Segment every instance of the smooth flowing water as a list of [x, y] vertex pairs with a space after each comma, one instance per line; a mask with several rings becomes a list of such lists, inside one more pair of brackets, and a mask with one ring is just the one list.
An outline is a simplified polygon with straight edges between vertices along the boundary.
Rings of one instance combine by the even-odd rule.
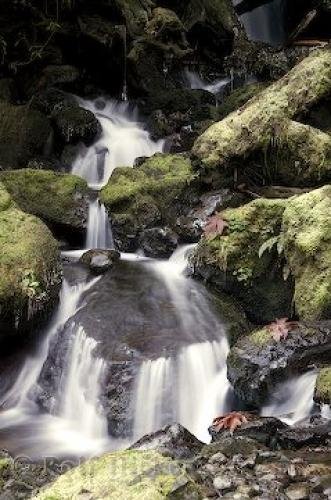
[[[241, 15], [241, 20], [245, 28], [247, 35], [251, 40], [260, 41], [276, 46], [283, 44], [286, 39], [286, 33], [284, 20], [285, 16], [285, 4], [284, 0], [273, 0]], [[241, 3], [241, 0], [234, 0], [234, 4], [235, 6]]]
[[89, 205], [86, 240], [85, 249], [106, 249], [113, 248], [114, 246], [111, 227], [105, 206], [97, 199], [90, 201]]
[[197, 73], [190, 70], [186, 68], [184, 73], [188, 86], [192, 89], [200, 89], [205, 90], [215, 95], [222, 93], [230, 82], [230, 78], [225, 78], [213, 81], [214, 82], [209, 83], [203, 80]]
[[307, 420], [313, 411], [314, 405], [314, 401], [313, 399], [317, 375], [317, 371], [311, 371], [286, 381], [278, 386], [275, 390], [266, 406], [262, 409], [261, 414], [263, 416], [274, 416], [279, 418], [287, 424], [292, 425]]

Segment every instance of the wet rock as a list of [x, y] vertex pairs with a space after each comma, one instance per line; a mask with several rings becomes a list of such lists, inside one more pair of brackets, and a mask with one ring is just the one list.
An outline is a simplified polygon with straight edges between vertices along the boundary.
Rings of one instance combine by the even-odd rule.
[[51, 87], [41, 91], [34, 94], [32, 98], [31, 103], [32, 108], [37, 110], [49, 116], [55, 111], [59, 111], [65, 108], [77, 106], [77, 102], [75, 98], [71, 95], [66, 93], [60, 89]]
[[76, 143], [80, 141], [84, 142], [87, 145], [91, 144], [96, 137], [101, 133], [101, 126], [94, 114], [90, 111], [77, 106], [70, 107], [66, 107], [62, 109], [53, 111], [52, 116], [57, 132], [65, 143]]
[[27, 169], [4, 172], [0, 172], [0, 179], [20, 208], [26, 212], [40, 217], [51, 229], [58, 238], [69, 242], [74, 245], [83, 242], [85, 235], [88, 211], [88, 188], [86, 182], [82, 179], [74, 175], [58, 173], [51, 171], [43, 170]]
[[4, 102], [0, 102], [0, 167], [11, 169], [25, 167], [28, 161], [35, 156], [42, 153], [52, 132], [50, 124], [47, 118], [36, 110], [31, 109], [27, 106], [14, 106]]
[[80, 72], [76, 67], [69, 65], [49, 65], [43, 69], [41, 78], [38, 87], [51, 87], [56, 86], [60, 84], [66, 84], [75, 82], [79, 78]]
[[330, 344], [331, 332], [331, 325], [329, 321], [306, 324], [300, 323], [297, 329], [290, 332], [287, 338], [279, 342], [275, 341], [266, 329], [256, 331], [246, 337], [240, 339], [232, 349], [228, 358], [228, 376], [237, 395], [249, 404], [255, 407], [262, 404], [265, 399], [272, 391], [276, 384], [283, 380], [289, 374], [305, 369], [315, 361], [319, 361], [331, 358]]
[[90, 250], [83, 254], [80, 260], [81, 262], [89, 267], [93, 273], [98, 274], [103, 274], [111, 269], [114, 265], [120, 258], [120, 253], [115, 250], [106, 250], [96, 249], [94, 250]]
[[141, 234], [139, 240], [139, 246], [146, 256], [150, 257], [159, 258], [169, 258], [172, 254], [176, 248], [178, 244], [178, 236], [170, 228], [164, 227], [166, 228], [153, 228], [144, 230]]
[[184, 427], [179, 424], [172, 424], [174, 425], [167, 426], [160, 430], [152, 434], [145, 436], [131, 446], [130, 449], [145, 450], [149, 450], [153, 449], [159, 451], [163, 455], [178, 459], [184, 459], [191, 458], [200, 451], [203, 446], [203, 444], [188, 431]]

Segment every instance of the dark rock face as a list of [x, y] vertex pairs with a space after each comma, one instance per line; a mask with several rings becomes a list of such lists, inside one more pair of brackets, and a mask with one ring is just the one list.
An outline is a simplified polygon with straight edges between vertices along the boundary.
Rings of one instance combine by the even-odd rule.
[[97, 135], [101, 133], [101, 126], [99, 122], [92, 112], [84, 109], [78, 106], [73, 106], [53, 112], [52, 117], [55, 124], [55, 127], [60, 136], [65, 143], [76, 143], [80, 141], [84, 142], [87, 145], [91, 144]]
[[254, 342], [254, 334], [239, 340], [237, 344], [232, 349], [228, 358], [228, 377], [237, 395], [249, 405], [256, 407], [262, 404], [267, 395], [271, 393], [273, 387], [291, 373], [297, 373], [301, 370], [305, 370], [315, 362], [329, 361], [331, 357], [331, 325], [330, 321], [310, 324], [300, 324], [296, 330], [289, 333], [288, 338], [277, 343], [271, 339], [265, 343]]
[[120, 253], [115, 250], [101, 250], [98, 249], [94, 250], [89, 250], [81, 257], [80, 261], [84, 264], [88, 266], [93, 273], [98, 274], [103, 274], [112, 268], [114, 264], [118, 261], [120, 257]]
[[14, 106], [0, 101], [0, 167], [9, 169], [25, 167], [28, 161], [34, 156], [42, 153], [51, 134], [51, 127], [47, 118], [37, 111], [31, 109], [27, 106]]
[[179, 459], [186, 459], [191, 458], [201, 450], [204, 445], [180, 424], [174, 424], [165, 427], [158, 431], [149, 435], [145, 436], [131, 446], [130, 449], [146, 450], [153, 449], [158, 451], [164, 455]]
[[155, 228], [147, 229], [142, 232], [140, 236], [140, 247], [143, 251], [146, 256], [151, 257], [167, 258], [171, 256], [178, 244], [178, 238], [176, 234], [169, 228], [165, 227], [166, 228]]

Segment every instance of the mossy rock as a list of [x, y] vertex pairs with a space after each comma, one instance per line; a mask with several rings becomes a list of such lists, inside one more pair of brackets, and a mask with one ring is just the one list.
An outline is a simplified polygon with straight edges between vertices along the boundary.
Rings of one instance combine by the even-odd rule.
[[235, 111], [245, 104], [253, 97], [263, 90], [268, 85], [265, 83], [256, 83], [252, 84], [246, 85], [235, 90], [229, 95], [226, 97], [224, 99], [217, 109], [217, 119], [221, 120], [231, 113]]
[[76, 144], [81, 141], [88, 145], [90, 145], [99, 134], [101, 134], [101, 126], [94, 114], [90, 111], [76, 105], [77, 106], [69, 106], [62, 109], [55, 109], [52, 114], [52, 118], [54, 122], [56, 130], [62, 140], [66, 143]]
[[128, 203], [132, 203], [138, 195], [147, 195], [152, 197], [158, 204], [165, 205], [174, 200], [194, 177], [190, 162], [188, 159], [180, 155], [171, 155], [157, 154], [152, 157], [147, 159], [139, 168], [121, 167], [115, 169], [107, 185], [101, 192], [101, 199], [110, 210], [115, 209]]
[[26, 106], [14, 106], [4, 102], [0, 102], [0, 167], [10, 169], [24, 167], [31, 158], [42, 153], [52, 130], [48, 119], [39, 112]]
[[79, 499], [84, 491], [92, 498], [115, 500], [117, 499], [134, 500], [141, 498], [152, 500], [188, 498], [192, 500], [203, 498], [198, 488], [185, 472], [183, 467], [176, 461], [162, 455], [156, 451], [145, 451], [130, 450], [121, 452], [110, 453], [99, 458], [91, 460], [59, 477], [51, 486], [47, 487], [35, 496], [35, 500], [48, 500]]
[[238, 397], [253, 407], [260, 407], [270, 395], [274, 393], [275, 387], [289, 377], [309, 370], [314, 363], [325, 363], [330, 359], [331, 351], [331, 321], [322, 321], [318, 322], [300, 323], [288, 332], [287, 338], [276, 341], [267, 327], [257, 329], [245, 336], [242, 336], [232, 348], [227, 359], [228, 377]]
[[326, 367], [321, 369], [318, 375], [315, 388], [314, 400], [320, 403], [331, 405], [331, 367]]
[[37, 218], [21, 211], [13, 201], [4, 187], [0, 182], [0, 333], [0, 337], [23, 331], [28, 330], [34, 321], [39, 319], [56, 300], [60, 282], [60, 277], [58, 245], [45, 225]]
[[23, 211], [38, 216], [48, 224], [55, 227], [61, 226], [76, 231], [85, 231], [86, 225], [88, 206], [87, 197], [88, 189], [86, 181], [74, 175], [69, 174], [57, 173], [52, 171], [28, 169], [0, 172], [0, 180], [6, 188], [14, 200]]
[[291, 282], [283, 280], [283, 260], [277, 253], [277, 243], [281, 230], [282, 218], [287, 200], [277, 199], [265, 199], [261, 198], [238, 208], [224, 210], [220, 216], [225, 221], [227, 226], [222, 234], [211, 235], [203, 237], [193, 255], [192, 259], [195, 275], [202, 277], [221, 290], [233, 294], [241, 301], [246, 312], [252, 321], [261, 323], [270, 321], [276, 317], [289, 315], [292, 292]]
[[295, 290], [294, 299], [297, 312], [302, 319], [328, 319], [331, 314], [331, 227], [330, 223], [331, 203], [331, 186], [326, 186], [306, 194], [290, 199], [283, 216], [283, 230], [285, 252], [289, 267], [295, 279]]

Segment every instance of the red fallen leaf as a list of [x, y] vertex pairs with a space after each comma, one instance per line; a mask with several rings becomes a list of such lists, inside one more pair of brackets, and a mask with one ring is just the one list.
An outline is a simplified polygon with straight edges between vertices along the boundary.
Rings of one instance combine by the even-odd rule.
[[206, 236], [217, 235], [221, 235], [224, 231], [224, 229], [228, 227], [228, 223], [224, 220], [222, 218], [220, 215], [214, 215], [210, 217], [209, 217], [204, 227], [204, 233]]
[[241, 426], [243, 424], [248, 422], [249, 416], [246, 412], [246, 414], [239, 412], [232, 412], [225, 415], [215, 418], [212, 425], [215, 431], [219, 433], [221, 429], [228, 429], [232, 435], [236, 428]]
[[280, 318], [282, 319], [277, 319], [273, 322], [268, 325], [267, 328], [268, 330], [271, 334], [274, 339], [278, 342], [282, 339], [286, 339], [288, 337], [288, 333], [293, 330], [298, 326], [298, 322], [293, 321], [289, 321], [288, 318]]

